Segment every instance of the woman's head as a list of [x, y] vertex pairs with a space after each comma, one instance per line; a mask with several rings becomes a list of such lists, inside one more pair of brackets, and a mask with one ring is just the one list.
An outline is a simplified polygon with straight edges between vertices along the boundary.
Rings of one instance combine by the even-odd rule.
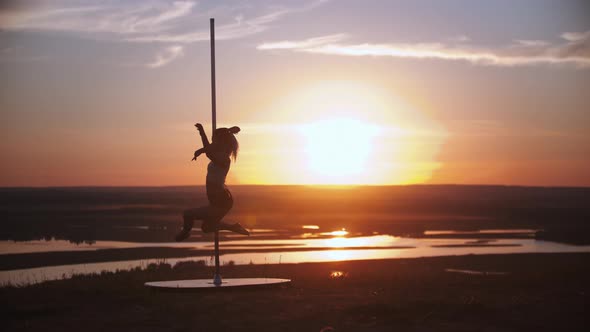
[[219, 128], [214, 131], [212, 138], [213, 143], [218, 145], [226, 152], [230, 154], [234, 161], [236, 160], [239, 148], [239, 144], [235, 136], [240, 130], [240, 128], [236, 126], [229, 128]]

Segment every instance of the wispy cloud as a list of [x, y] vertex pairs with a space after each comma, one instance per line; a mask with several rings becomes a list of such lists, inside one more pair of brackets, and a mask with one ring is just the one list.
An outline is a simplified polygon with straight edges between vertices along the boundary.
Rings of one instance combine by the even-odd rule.
[[213, 16], [220, 17], [219, 24], [216, 28], [216, 38], [220, 40], [237, 39], [263, 32], [271, 27], [273, 23], [292, 13], [308, 11], [329, 0], [314, 0], [310, 2], [300, 3], [298, 7], [283, 7], [279, 6], [261, 7], [240, 4], [236, 5], [218, 5], [214, 2], [213, 7], [206, 8], [194, 1], [177, 1], [171, 2], [162, 0], [142, 1], [114, 0], [91, 5], [81, 0], [58, 0], [50, 2], [39, 2], [34, 6], [15, 6], [15, 8], [0, 8], [0, 31], [18, 32], [22, 31], [37, 32], [49, 31], [82, 38], [120, 42], [173, 44], [156, 55], [156, 60], [148, 65], [152, 68], [160, 67], [181, 56], [184, 50], [179, 44], [187, 44], [209, 40], [208, 17]]
[[147, 33], [161, 31], [171, 28], [170, 23], [175, 20], [191, 13], [195, 3], [190, 1], [177, 1], [172, 3], [162, 2], [137, 3], [125, 2], [110, 2], [96, 6], [89, 6], [82, 3], [75, 5], [61, 6], [57, 5], [50, 7], [43, 6], [27, 8], [23, 10], [0, 12], [0, 29], [7, 30], [60, 31], [65, 32], [126, 34]]
[[[180, 43], [190, 43], [208, 40], [209, 36], [208, 28], [203, 25], [195, 29], [195, 22], [206, 22], [208, 16], [220, 15], [222, 24], [216, 27], [216, 38], [221, 39], [233, 39], [251, 35], [267, 30], [271, 24], [289, 14], [308, 11], [328, 1], [329, 0], [319, 0], [303, 3], [298, 7], [273, 6], [266, 8], [258, 8], [240, 5], [203, 8], [193, 1], [179, 1], [171, 2], [160, 0], [146, 2], [122, 1], [110, 1], [91, 6], [82, 1], [62, 1], [51, 2], [47, 5], [0, 11], [0, 29], [8, 31], [47, 31], [75, 33], [82, 37], [96, 38], [96, 34], [112, 34], [103, 38], [118, 41]], [[251, 10], [247, 15], [243, 12]]]
[[167, 47], [156, 55], [156, 59], [152, 62], [148, 63], [146, 66], [150, 68], [158, 68], [163, 66], [184, 55], [184, 50], [183, 46], [177, 45]]
[[561, 41], [557, 43], [535, 40], [517, 40], [508, 45], [498, 48], [486, 48], [463, 42], [457, 45], [452, 43], [416, 43], [410, 44], [402, 43], [380, 44], [363, 43], [359, 44], [343, 43], [347, 36], [342, 34], [317, 37], [299, 41], [283, 41], [260, 44], [256, 49], [263, 50], [290, 50], [300, 52], [347, 56], [367, 56], [424, 59], [459, 60], [481, 65], [510, 66], [544, 64], [567, 64], [581, 67], [590, 68], [590, 31], [584, 32], [569, 32], [561, 35]]
[[[236, 16], [233, 22], [216, 27], [216, 39], [221, 40], [235, 39], [255, 34], [266, 30], [269, 26], [269, 24], [288, 14], [290, 10], [279, 10], [274, 12], [249, 19], [246, 19], [241, 15]], [[178, 33], [156, 34], [140, 36], [127, 38], [128, 41], [137, 42], [153, 42], [176, 43], [191, 43], [209, 40], [209, 30], [204, 29], [185, 33]]]
[[291, 49], [298, 50], [303, 50], [312, 49], [316, 47], [320, 47], [324, 45], [338, 42], [349, 37], [345, 34], [334, 34], [320, 37], [312, 38], [301, 41], [283, 41], [271, 43], [264, 43], [259, 45], [256, 49], [263, 50]]
[[[241, 13], [234, 16], [233, 21], [216, 27], [216, 39], [223, 40], [236, 39], [256, 34], [264, 31], [270, 28], [271, 24], [287, 15], [294, 13], [307, 11], [317, 7], [322, 4], [330, 0], [317, 0], [296, 8], [279, 8], [267, 13], [247, 18]], [[126, 40], [136, 42], [154, 42], [191, 43], [209, 40], [209, 31], [206, 29], [202, 29], [183, 33], [169, 33], [155, 34], [140, 36], [132, 36]]]

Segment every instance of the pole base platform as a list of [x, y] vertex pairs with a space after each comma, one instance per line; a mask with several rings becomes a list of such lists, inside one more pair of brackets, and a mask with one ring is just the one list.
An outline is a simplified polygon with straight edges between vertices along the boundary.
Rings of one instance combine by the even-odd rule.
[[197, 279], [183, 280], [161, 281], [147, 282], [144, 286], [158, 290], [167, 290], [174, 291], [208, 289], [223, 288], [249, 288], [274, 286], [291, 283], [291, 279], [265, 278], [227, 278], [229, 279], [224, 279], [220, 285], [216, 285], [212, 279]]

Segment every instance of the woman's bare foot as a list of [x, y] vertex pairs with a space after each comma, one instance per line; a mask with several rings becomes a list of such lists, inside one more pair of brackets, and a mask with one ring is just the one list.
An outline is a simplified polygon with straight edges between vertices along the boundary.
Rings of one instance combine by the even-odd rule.
[[182, 231], [177, 234], [175, 238], [176, 242], [181, 242], [190, 237], [190, 228], [189, 230], [183, 229]]
[[186, 239], [190, 236], [190, 233], [194, 223], [195, 222], [185, 217], [183, 225], [183, 229], [177, 234], [175, 238], [176, 242], [181, 242]]
[[249, 236], [250, 234], [250, 232], [238, 223], [237, 223], [230, 225], [229, 230], [236, 233]]

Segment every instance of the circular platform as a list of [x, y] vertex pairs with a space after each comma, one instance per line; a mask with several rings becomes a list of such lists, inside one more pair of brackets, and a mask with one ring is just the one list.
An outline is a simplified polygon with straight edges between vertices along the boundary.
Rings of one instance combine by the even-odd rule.
[[223, 279], [222, 285], [215, 285], [212, 279], [201, 279], [183, 280], [161, 281], [148, 282], [144, 285], [154, 289], [163, 290], [192, 290], [203, 289], [226, 288], [249, 288], [269, 286], [291, 283], [291, 279], [265, 278], [230, 278], [228, 279]]

